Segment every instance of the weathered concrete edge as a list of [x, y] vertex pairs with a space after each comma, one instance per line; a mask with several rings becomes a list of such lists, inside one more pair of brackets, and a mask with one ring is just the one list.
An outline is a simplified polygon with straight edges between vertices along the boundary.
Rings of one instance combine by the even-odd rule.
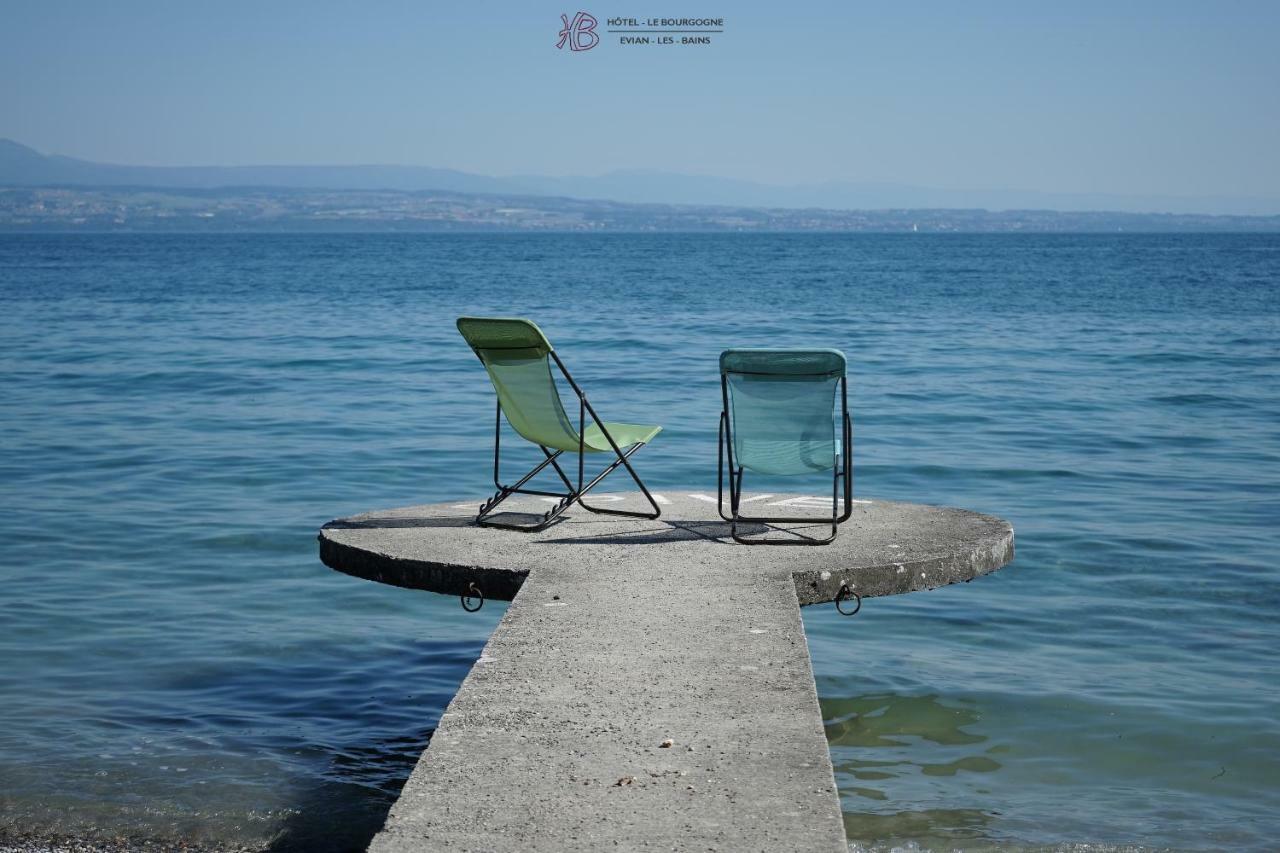
[[1000, 535], [986, 540], [965, 554], [950, 554], [893, 564], [889, 566], [856, 567], [834, 570], [800, 570], [793, 574], [800, 606], [805, 606], [834, 601], [844, 584], [863, 598], [879, 597], [932, 589], [974, 579], [994, 572], [1012, 561], [1015, 555], [1015, 537], [1012, 525], [1004, 520], [989, 516], [982, 516], [1003, 529]]
[[[1001, 531], [1000, 535], [985, 541], [965, 554], [940, 556], [885, 566], [852, 567], [827, 571], [804, 570], [793, 573], [800, 607], [834, 601], [845, 583], [863, 598], [886, 596], [930, 589], [970, 580], [995, 571], [1013, 560], [1015, 555], [1015, 535], [1011, 524], [999, 518], [983, 516]], [[471, 583], [476, 583], [488, 599], [512, 601], [528, 576], [528, 570], [506, 570], [400, 558], [337, 542], [327, 537], [323, 528], [319, 536], [321, 562], [330, 568], [359, 578], [407, 588], [460, 596], [466, 594]]]
[[[799, 633], [804, 646], [804, 662], [809, 675], [806, 693], [812, 708], [816, 710], [817, 734], [826, 746], [823, 764], [826, 778], [830, 786], [830, 800], [834, 806], [835, 821], [839, 826], [839, 843], [838, 848], [842, 853], [848, 849], [845, 839], [845, 827], [843, 815], [843, 805], [825, 729], [825, 721], [821, 707], [821, 702], [813, 669], [813, 654], [810, 646], [804, 619], [799, 618]], [[797, 586], [795, 599], [797, 615], [803, 606]]]
[[321, 562], [331, 569], [360, 578], [410, 589], [416, 589], [448, 595], [467, 595], [472, 582], [476, 583], [486, 599], [512, 601], [528, 576], [528, 570], [495, 569], [400, 558], [337, 542], [327, 537], [323, 529], [318, 537]]

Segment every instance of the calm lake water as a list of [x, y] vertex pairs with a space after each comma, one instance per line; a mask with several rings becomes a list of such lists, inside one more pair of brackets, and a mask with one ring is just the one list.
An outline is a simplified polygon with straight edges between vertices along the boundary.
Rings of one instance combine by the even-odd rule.
[[1280, 236], [475, 235], [123, 236], [0, 236], [0, 543], [0, 836], [136, 837], [330, 852], [365, 845], [502, 612], [498, 605], [467, 616], [453, 599], [381, 586], [329, 572], [316, 558], [315, 530], [328, 519], [366, 509], [488, 494], [492, 392], [452, 322], [459, 313], [529, 315], [549, 333], [602, 410], [617, 418], [660, 416], [667, 429], [637, 463], [654, 488], [709, 487], [714, 481], [719, 349], [731, 345], [842, 347], [850, 360], [858, 496], [958, 505], [1007, 517], [1017, 526], [1018, 558], [1011, 568], [966, 586], [868, 602], [855, 620], [812, 607], [805, 618], [851, 845], [858, 849], [1053, 849], [1073, 845], [1190, 849], [1275, 849], [1280, 821]]

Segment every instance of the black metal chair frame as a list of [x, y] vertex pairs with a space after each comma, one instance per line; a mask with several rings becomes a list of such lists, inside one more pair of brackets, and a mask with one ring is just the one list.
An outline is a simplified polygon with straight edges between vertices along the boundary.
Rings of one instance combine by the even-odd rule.
[[[737, 524], [742, 523], [778, 524], [783, 523], [813, 523], [825, 520], [821, 517], [751, 517], [740, 514], [744, 468], [735, 464], [734, 458], [727, 375], [721, 374], [723, 407], [720, 419], [718, 465], [718, 511], [722, 519], [730, 523], [731, 538], [737, 543], [747, 545], [826, 545], [834, 541], [838, 533], [838, 525], [850, 519], [852, 511], [852, 474], [851, 455], [852, 431], [847, 398], [847, 377], [840, 377], [841, 420], [843, 437], [840, 456], [833, 465], [831, 532], [829, 537], [818, 539], [797, 534], [797, 539], [747, 539], [738, 535]], [[730, 514], [726, 515], [724, 508], [725, 459], [728, 455]], [[843, 480], [844, 513], [839, 513], [839, 497]]]
[[[557, 449], [553, 452], [542, 444], [538, 446], [546, 458], [512, 485], [504, 485], [500, 478], [500, 440], [503, 416], [500, 399], [496, 405], [493, 480], [497, 492], [481, 506], [475, 522], [481, 526], [527, 532], [537, 532], [551, 526], [575, 502], [591, 513], [656, 520], [661, 514], [659, 506], [628, 460], [647, 442], [638, 442], [623, 452], [609, 432], [555, 351], [551, 349], [548, 353], [579, 400], [577, 486], [572, 482], [557, 460], [565, 451]], [[624, 466], [653, 508], [653, 513], [616, 510], [589, 505], [582, 497], [620, 466]], [[559, 498], [558, 503], [542, 515], [542, 519], [533, 525], [523, 525], [489, 520], [498, 506], [514, 494]], [[584, 486], [585, 448], [584, 427], [588, 413], [607, 440], [617, 458]], [[565, 493], [523, 488], [525, 484], [545, 469], [550, 464], [567, 489]]]

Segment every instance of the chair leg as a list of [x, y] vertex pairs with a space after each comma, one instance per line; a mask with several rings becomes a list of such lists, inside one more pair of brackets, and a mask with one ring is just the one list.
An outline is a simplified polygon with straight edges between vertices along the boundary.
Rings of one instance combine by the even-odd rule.
[[[736, 529], [731, 530], [731, 537], [739, 544], [751, 546], [763, 545], [774, 546], [820, 546], [830, 544], [837, 538], [838, 532], [833, 526], [833, 533], [826, 538], [818, 539], [797, 535], [797, 539], [746, 539], [736, 534]], [[740, 522], [742, 519], [735, 520]]]
[[[556, 460], [565, 451], [559, 450], [552, 454], [545, 446], [539, 446], [546, 458], [512, 487], [503, 486], [499, 481], [499, 465], [501, 422], [502, 415], [500, 402], [496, 405], [495, 426], [494, 482], [498, 492], [482, 505], [476, 520], [478, 525], [530, 532], [538, 532], [556, 521], [575, 501], [591, 513], [637, 518], [654, 519], [660, 517], [661, 511], [651, 493], [635, 471], [629, 460], [646, 442], [639, 442], [629, 447], [625, 452], [619, 447], [555, 353], [550, 354], [579, 398], [578, 459], [578, 475], [576, 488]], [[588, 505], [582, 497], [620, 466], [624, 466], [649, 503], [653, 512], [639, 512], [607, 509]], [[541, 521], [533, 525], [516, 525], [490, 521], [493, 510], [510, 496], [517, 493], [539, 495], [558, 498], [558, 503], [545, 513]], [[584, 486], [583, 479], [585, 416], [589, 412], [618, 458]], [[567, 489], [566, 494], [520, 488], [548, 465], [552, 466]]]
[[534, 533], [545, 529], [558, 520], [572, 502], [571, 500], [563, 500], [554, 507], [546, 512], [538, 522], [530, 525], [523, 525], [511, 523], [493, 521], [488, 517], [494, 514], [490, 511], [477, 516], [476, 522], [478, 526], [492, 528]]
[[[497, 481], [497, 448], [495, 448], [495, 483], [499, 490], [480, 506], [476, 521], [479, 526], [530, 532], [535, 532], [544, 529], [557, 519], [572, 502], [573, 494], [566, 494], [521, 488], [525, 484], [549, 465], [553, 465], [559, 470], [556, 460], [564, 451], [557, 450], [554, 454], [542, 447], [546, 459], [528, 472], [512, 486], [506, 486]], [[560, 502], [554, 507], [543, 515], [540, 521], [532, 525], [521, 525], [489, 520], [499, 505], [514, 494], [525, 494], [560, 498]]]
[[[655, 500], [643, 482], [638, 476], [629, 461], [629, 457], [646, 445], [643, 441], [632, 446], [624, 452], [618, 454], [618, 459], [610, 465], [577, 494], [577, 502], [591, 513], [655, 520], [660, 517], [661, 511]], [[587, 504], [582, 497], [607, 476], [620, 466], [624, 466], [653, 509], [653, 513], [605, 509]]]
[[[521, 478], [514, 486], [500, 486], [499, 491], [481, 506], [476, 522], [481, 526], [528, 532], [537, 532], [546, 528], [555, 521], [576, 501], [591, 513], [649, 519], [657, 519], [660, 515], [660, 508], [629, 462], [629, 457], [646, 445], [642, 442], [634, 445], [618, 455], [617, 459], [579, 490], [575, 488], [557, 461], [564, 451], [551, 452], [542, 447], [546, 459]], [[654, 509], [652, 513], [606, 509], [589, 505], [581, 498], [619, 467], [625, 467]], [[514, 494], [530, 494], [560, 498], [559, 502], [544, 514], [540, 521], [532, 525], [520, 525], [488, 520], [498, 505]], [[552, 466], [569, 491], [565, 494], [520, 488], [548, 466]]]
[[839, 480], [842, 475], [841, 466], [837, 463], [833, 476], [832, 515], [829, 521], [831, 525], [831, 534], [821, 540], [795, 533], [798, 539], [747, 539], [738, 535], [737, 528], [738, 523], [759, 523], [768, 525], [783, 523], [815, 523], [827, 519], [798, 517], [751, 517], [741, 515], [738, 509], [744, 469], [739, 469], [736, 475], [731, 470], [730, 475], [732, 517], [729, 521], [731, 538], [739, 544], [752, 546], [759, 545], [782, 546], [818, 546], [830, 544], [837, 538], [839, 524], [848, 518], [849, 511], [847, 507], [843, 518], [838, 515], [838, 494]]
[[[733, 515], [726, 515], [724, 508], [724, 472], [726, 449], [726, 414], [722, 412], [720, 422], [718, 444], [718, 476], [717, 509], [719, 515], [725, 522], [733, 522]], [[730, 500], [731, 510], [735, 509], [737, 505], [734, 488], [732, 468], [732, 461], [730, 457]]]
[[[577, 502], [591, 513], [651, 519], [660, 517], [660, 509], [645, 485], [640, 479], [629, 462], [629, 457], [646, 444], [642, 442], [634, 445], [619, 455], [619, 459], [613, 463], [578, 493]], [[588, 505], [581, 497], [618, 467], [620, 463], [624, 465], [653, 508], [653, 513], [648, 513], [605, 509]], [[551, 461], [554, 469], [568, 490], [572, 492], [576, 491], [572, 482], [557, 462]], [[544, 447], [544, 454], [552, 455]]]

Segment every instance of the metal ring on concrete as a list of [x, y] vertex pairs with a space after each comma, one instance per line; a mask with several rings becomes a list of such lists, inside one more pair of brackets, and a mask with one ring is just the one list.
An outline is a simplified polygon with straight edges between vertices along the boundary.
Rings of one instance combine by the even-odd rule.
[[[855, 615], [860, 611], [862, 604], [862, 597], [855, 591], [850, 589], [847, 584], [842, 584], [835, 599], [835, 607], [840, 614], [846, 616], [851, 616]], [[842, 603], [847, 600], [852, 595], [856, 600], [856, 605], [853, 610], [847, 611], [842, 607]]]
[[[483, 593], [474, 581], [468, 584], [467, 592], [460, 597], [461, 605], [466, 612], [477, 612], [483, 607], [485, 599]], [[478, 599], [479, 603], [473, 607], [468, 604], [474, 598]]]

